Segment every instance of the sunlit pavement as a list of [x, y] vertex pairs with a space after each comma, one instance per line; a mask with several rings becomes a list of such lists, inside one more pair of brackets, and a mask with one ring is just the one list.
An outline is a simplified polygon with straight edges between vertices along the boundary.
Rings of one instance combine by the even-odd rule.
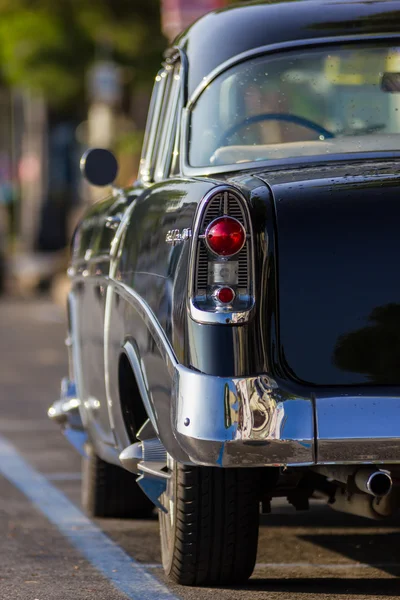
[[[257, 569], [246, 587], [217, 590], [184, 588], [167, 584], [171, 594], [178, 598], [210, 598], [212, 594], [221, 599], [337, 599], [397, 598], [400, 594], [400, 518], [382, 522], [373, 522], [338, 514], [318, 504], [312, 512], [297, 513], [283, 502], [279, 502], [272, 515], [262, 517]], [[6, 299], [0, 302], [0, 436], [11, 443], [33, 470], [46, 476], [49, 485], [61, 491], [76, 507], [80, 508], [80, 458], [64, 439], [56, 427], [46, 419], [46, 410], [58, 394], [60, 378], [66, 373], [65, 330], [62, 311], [47, 300], [26, 301]], [[73, 546], [54, 524], [50, 522], [14, 484], [0, 475], [0, 600], [88, 600], [121, 600], [126, 597]], [[143, 570], [166, 584], [161, 571], [157, 520], [144, 521], [97, 520], [97, 524], [127, 555], [145, 566]], [[159, 598], [150, 581], [149, 588], [145, 595], [138, 588], [131, 598]]]

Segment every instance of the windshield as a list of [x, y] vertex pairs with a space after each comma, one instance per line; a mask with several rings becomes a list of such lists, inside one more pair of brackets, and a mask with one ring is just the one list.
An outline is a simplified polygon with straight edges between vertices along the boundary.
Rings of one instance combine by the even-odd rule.
[[259, 57], [236, 65], [212, 81], [202, 93], [193, 108], [190, 121], [189, 162], [192, 167], [227, 165], [270, 159], [278, 159], [346, 153], [374, 151], [400, 151], [400, 48], [384, 46], [348, 46], [342, 46]]

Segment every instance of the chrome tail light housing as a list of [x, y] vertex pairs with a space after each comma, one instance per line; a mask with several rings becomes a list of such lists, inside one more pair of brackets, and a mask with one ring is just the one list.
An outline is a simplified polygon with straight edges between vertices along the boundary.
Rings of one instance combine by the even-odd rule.
[[216, 186], [202, 200], [198, 208], [193, 231], [190, 264], [189, 291], [189, 308], [191, 317], [197, 322], [204, 323], [236, 324], [246, 322], [249, 318], [254, 306], [254, 259], [253, 236], [249, 210], [246, 199], [237, 189], [231, 186]]

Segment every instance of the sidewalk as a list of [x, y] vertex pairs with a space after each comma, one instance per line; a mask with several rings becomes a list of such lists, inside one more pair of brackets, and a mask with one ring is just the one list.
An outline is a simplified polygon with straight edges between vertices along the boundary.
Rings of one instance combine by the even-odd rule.
[[69, 279], [66, 274], [67, 262], [65, 251], [57, 253], [47, 253], [19, 254], [9, 257], [7, 266], [8, 276], [8, 291], [12, 294], [28, 297], [36, 295], [40, 291], [44, 289], [49, 289], [52, 298], [54, 302], [64, 308], [70, 285]]

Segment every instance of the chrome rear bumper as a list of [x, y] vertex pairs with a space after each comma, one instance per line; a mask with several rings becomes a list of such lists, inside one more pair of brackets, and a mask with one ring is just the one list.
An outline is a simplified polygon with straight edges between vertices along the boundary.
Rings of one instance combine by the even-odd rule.
[[317, 439], [317, 458], [318, 464], [340, 463], [400, 463], [400, 397], [386, 397], [367, 395], [356, 396], [320, 397], [315, 398], [315, 406]]
[[329, 397], [298, 397], [280, 389], [272, 379], [266, 376], [233, 379], [210, 376], [195, 372], [176, 364], [172, 401], [172, 427], [179, 446], [194, 464], [226, 467], [243, 466], [293, 466], [323, 464], [400, 463], [400, 398], [386, 397], [375, 397], [370, 395]]

